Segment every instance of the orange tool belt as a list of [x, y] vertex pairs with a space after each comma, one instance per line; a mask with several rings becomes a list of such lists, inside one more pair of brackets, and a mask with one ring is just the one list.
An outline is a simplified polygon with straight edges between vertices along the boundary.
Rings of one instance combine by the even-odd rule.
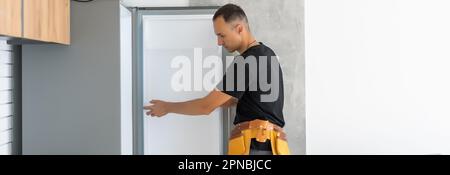
[[255, 138], [259, 142], [265, 142], [270, 139], [272, 150], [273, 155], [289, 155], [290, 153], [287, 141], [286, 136], [282, 128], [266, 120], [261, 120], [257, 119], [254, 120], [237, 124], [231, 133], [228, 145], [228, 155], [249, 155], [250, 149], [251, 139]]

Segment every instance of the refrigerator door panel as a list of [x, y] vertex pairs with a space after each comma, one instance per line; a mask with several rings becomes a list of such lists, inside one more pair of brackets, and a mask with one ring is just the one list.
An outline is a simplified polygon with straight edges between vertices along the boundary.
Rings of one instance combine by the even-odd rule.
[[[143, 39], [143, 96], [144, 104], [148, 104], [150, 100], [155, 99], [174, 102], [184, 101], [204, 97], [212, 89], [207, 89], [203, 82], [206, 74], [218, 68], [222, 72], [222, 67], [209, 68], [204, 66], [208, 56], [215, 56], [221, 60], [222, 56], [222, 48], [217, 45], [212, 22], [212, 14], [186, 15], [142, 15]], [[197, 116], [191, 116], [175, 114], [170, 113], [160, 118], [147, 116], [144, 113], [144, 154], [221, 154], [223, 146], [222, 120], [223, 114], [222, 109], [218, 108], [209, 115]], [[219, 82], [221, 78], [215, 79], [215, 83]], [[177, 80], [182, 80], [183, 83]]]

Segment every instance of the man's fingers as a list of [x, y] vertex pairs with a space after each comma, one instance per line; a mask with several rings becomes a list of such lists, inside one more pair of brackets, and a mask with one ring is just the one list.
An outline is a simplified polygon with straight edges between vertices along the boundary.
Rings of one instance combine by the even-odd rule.
[[157, 102], [160, 100], [153, 100], [149, 101], [149, 104], [143, 107], [145, 108], [143, 109], [150, 110], [153, 108], [151, 107], [155, 105], [153, 104]]
[[163, 116], [155, 113], [155, 109], [157, 104], [154, 104], [160, 102], [160, 100], [152, 100], [148, 102], [150, 103], [149, 104], [145, 106], [144, 107], [145, 110], [149, 110], [146, 113], [147, 116], [158, 117], [158, 118]]
[[155, 106], [150, 104], [145, 106], [144, 105], [144, 109], [149, 110], [153, 109], [153, 106]]
[[145, 108], [143, 109], [148, 110], [153, 110], [154, 109], [154, 105], [148, 105], [143, 107]]
[[159, 102], [159, 100], [151, 100], [150, 103], [153, 104], [157, 102]]

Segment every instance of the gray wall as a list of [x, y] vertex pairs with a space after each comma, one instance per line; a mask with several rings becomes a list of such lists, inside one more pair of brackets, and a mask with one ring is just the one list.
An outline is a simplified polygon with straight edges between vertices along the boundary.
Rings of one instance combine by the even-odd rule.
[[98, 0], [89, 3], [82, 3], [72, 2], [71, 11], [71, 32], [72, 42], [71, 46], [51, 45], [23, 45], [23, 154], [120, 154], [120, 22], [119, 0]]
[[220, 6], [230, 2], [240, 5], [246, 13], [249, 19], [251, 29], [257, 40], [261, 41], [273, 49], [278, 54], [283, 71], [285, 87], [285, 103], [284, 112], [286, 123], [286, 129], [291, 150], [293, 154], [305, 154], [306, 150], [305, 135], [305, 90], [304, 86], [305, 68], [304, 62], [305, 58], [304, 53], [304, 0], [282, 0], [278, 1], [268, 0], [214, 0], [210, 1], [196, 0], [190, 0], [190, 6], [216, 5]]

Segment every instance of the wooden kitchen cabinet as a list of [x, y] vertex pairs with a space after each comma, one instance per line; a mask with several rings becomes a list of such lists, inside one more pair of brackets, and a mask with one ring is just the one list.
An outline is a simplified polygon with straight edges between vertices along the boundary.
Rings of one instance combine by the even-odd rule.
[[21, 10], [22, 6], [22, 1], [20, 0], [0, 0], [0, 35], [10, 36], [15, 37], [21, 37], [22, 35], [22, 22], [21, 24], [22, 12]]
[[70, 44], [70, 0], [23, 0], [23, 38], [28, 39], [40, 41], [57, 43], [64, 44]]
[[54, 9], [49, 11], [50, 13], [49, 28], [50, 36], [50, 41], [52, 41], [58, 43], [66, 44], [70, 44], [70, 0], [51, 0], [49, 1], [50, 9]]

